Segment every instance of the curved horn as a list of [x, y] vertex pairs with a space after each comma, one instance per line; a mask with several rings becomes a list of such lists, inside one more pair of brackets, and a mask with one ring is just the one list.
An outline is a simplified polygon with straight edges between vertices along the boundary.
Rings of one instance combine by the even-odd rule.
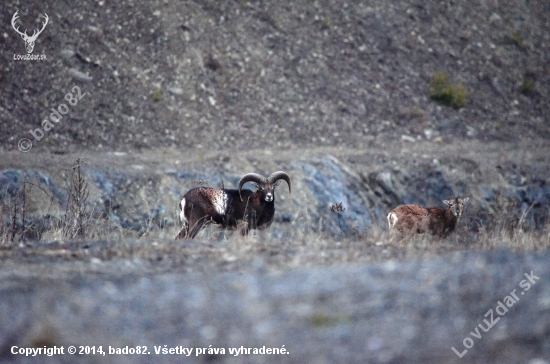
[[274, 183], [279, 180], [282, 179], [288, 184], [289, 190], [289, 195], [291, 192], [291, 183], [290, 178], [288, 175], [288, 174], [283, 171], [278, 171], [273, 173], [267, 178], [270, 183]]
[[248, 173], [242, 177], [238, 184], [238, 188], [240, 200], [242, 201], [241, 190], [243, 185], [248, 182], [255, 182], [259, 184], [263, 184], [267, 182], [267, 180], [264, 176], [254, 173]]

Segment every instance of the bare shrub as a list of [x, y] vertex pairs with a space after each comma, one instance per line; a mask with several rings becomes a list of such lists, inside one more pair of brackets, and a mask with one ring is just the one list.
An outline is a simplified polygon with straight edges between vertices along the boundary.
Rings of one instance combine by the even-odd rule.
[[72, 168], [71, 177], [69, 185], [69, 191], [65, 215], [63, 221], [63, 238], [84, 238], [86, 234], [86, 224], [88, 217], [86, 213], [87, 209], [86, 203], [89, 195], [88, 186], [81, 169], [82, 160], [79, 158], [75, 160], [75, 164]]

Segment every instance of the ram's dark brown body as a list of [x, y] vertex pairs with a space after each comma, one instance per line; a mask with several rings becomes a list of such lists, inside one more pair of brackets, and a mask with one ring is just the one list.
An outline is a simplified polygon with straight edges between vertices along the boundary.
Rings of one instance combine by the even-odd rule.
[[[240, 200], [239, 194], [238, 190], [220, 190], [212, 188], [208, 188], [198, 187], [191, 190], [186, 193], [182, 200], [183, 206], [182, 217], [187, 223], [187, 228], [184, 232], [184, 236], [178, 235], [177, 239], [186, 237], [192, 239], [207, 224], [212, 223], [217, 224], [223, 229], [233, 229], [240, 228], [243, 235], [246, 235], [250, 229], [264, 229], [270, 226], [274, 218], [275, 209], [274, 206], [275, 198], [270, 203], [263, 200], [261, 191], [241, 190], [243, 201]], [[224, 209], [217, 209], [211, 202], [214, 195], [221, 201], [225, 202], [224, 206], [220, 204], [219, 207]]]
[[[275, 210], [275, 196], [274, 191], [280, 180], [285, 180], [290, 188], [290, 179], [286, 173], [280, 171], [274, 173], [267, 178], [253, 173], [245, 175], [239, 183], [239, 189], [218, 189], [206, 187], [199, 187], [191, 189], [185, 194], [180, 202], [180, 218], [186, 223], [175, 239], [193, 239], [196, 235], [206, 224], [213, 223], [218, 225], [223, 229], [240, 229], [242, 235], [247, 235], [249, 230], [254, 229], [262, 230], [268, 228], [273, 222]], [[245, 182], [253, 182], [257, 189], [255, 192], [241, 189]]]

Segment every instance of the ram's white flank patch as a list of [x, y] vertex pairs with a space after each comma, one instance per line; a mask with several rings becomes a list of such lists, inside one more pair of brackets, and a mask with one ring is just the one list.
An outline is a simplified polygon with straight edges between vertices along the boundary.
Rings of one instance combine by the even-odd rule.
[[220, 215], [225, 215], [227, 207], [228, 198], [227, 194], [223, 191], [215, 191], [218, 192], [213, 197], [213, 203], [216, 210]]

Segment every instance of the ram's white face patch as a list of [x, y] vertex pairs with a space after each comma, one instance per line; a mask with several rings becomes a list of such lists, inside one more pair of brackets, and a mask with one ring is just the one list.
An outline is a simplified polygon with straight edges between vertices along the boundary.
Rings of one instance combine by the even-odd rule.
[[216, 190], [216, 193], [212, 196], [212, 200], [214, 207], [219, 214], [221, 215], [225, 215], [227, 207], [228, 198], [227, 194], [223, 191], [219, 190]]

